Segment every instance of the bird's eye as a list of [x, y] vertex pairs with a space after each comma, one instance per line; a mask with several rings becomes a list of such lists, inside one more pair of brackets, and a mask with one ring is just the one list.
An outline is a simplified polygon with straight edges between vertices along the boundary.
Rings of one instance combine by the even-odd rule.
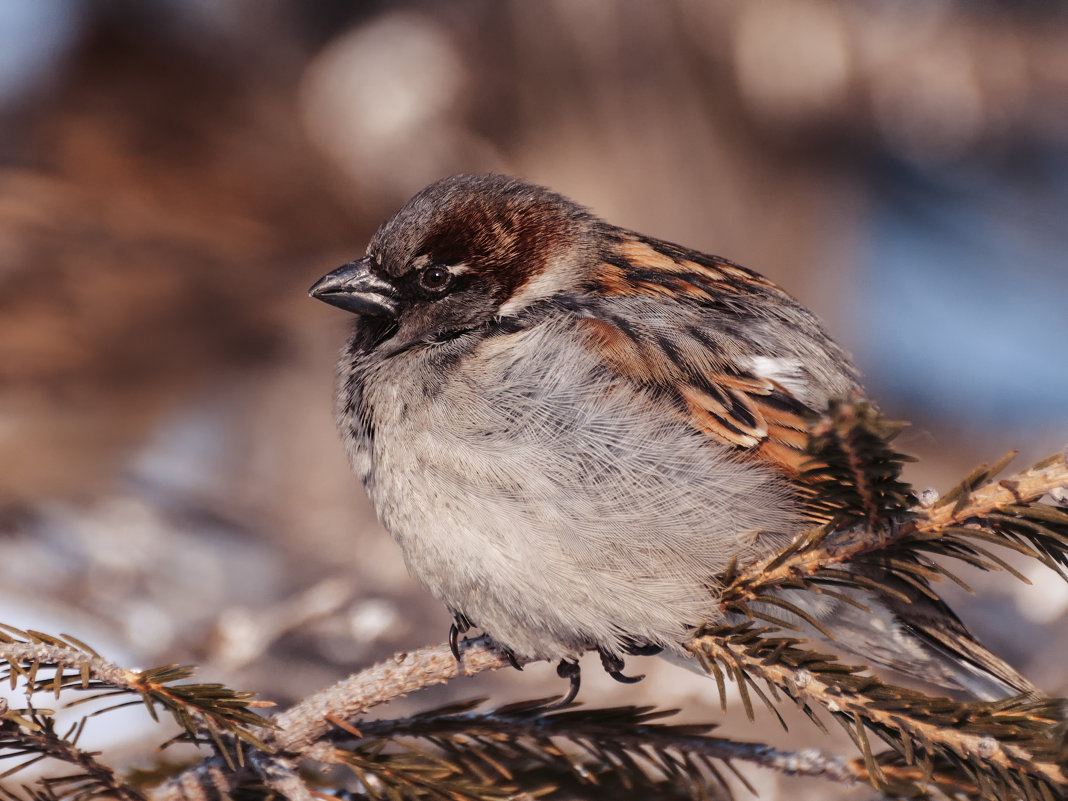
[[449, 282], [451, 275], [448, 270], [440, 266], [432, 265], [423, 269], [420, 274], [419, 281], [422, 287], [429, 290], [439, 290], [444, 288]]

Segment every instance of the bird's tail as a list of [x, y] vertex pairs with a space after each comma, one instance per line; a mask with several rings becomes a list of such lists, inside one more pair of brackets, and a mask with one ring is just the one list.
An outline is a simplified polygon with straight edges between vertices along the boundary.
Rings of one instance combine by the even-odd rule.
[[[966, 696], [976, 700], [998, 700], [1020, 695], [1038, 698], [1043, 694], [1013, 667], [980, 644], [946, 604], [910, 588], [901, 588], [903, 596], [910, 589], [914, 596], [910, 602], [894, 596], [880, 595], [865, 590], [849, 589], [848, 594], [859, 606], [840, 599], [803, 590], [780, 590], [782, 598], [801, 608], [833, 636], [831, 647], [857, 657], [875, 668], [885, 668], [930, 690]], [[806, 621], [797, 621], [805, 634], [813, 639], [828, 642], [828, 637]], [[782, 609], [775, 612], [782, 618]]]

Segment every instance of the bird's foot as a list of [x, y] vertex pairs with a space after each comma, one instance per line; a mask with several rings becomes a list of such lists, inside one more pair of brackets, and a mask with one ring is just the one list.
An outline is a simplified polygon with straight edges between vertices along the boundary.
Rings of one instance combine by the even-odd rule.
[[[463, 613], [454, 613], [454, 619], [450, 627], [448, 639], [450, 649], [457, 662], [462, 662], [460, 647], [460, 637], [475, 626]], [[511, 666], [518, 670], [522, 671], [523, 667], [510, 649], [497, 645], [497, 647], [505, 657]]]

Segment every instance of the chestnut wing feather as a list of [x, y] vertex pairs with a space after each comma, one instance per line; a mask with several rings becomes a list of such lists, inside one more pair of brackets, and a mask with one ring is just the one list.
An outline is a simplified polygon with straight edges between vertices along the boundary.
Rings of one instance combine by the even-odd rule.
[[[706, 436], [773, 464], [795, 478], [810, 459], [804, 450], [810, 421], [830, 398], [860, 389], [843, 353], [823, 332], [815, 318], [769, 280], [738, 265], [638, 235], [623, 234], [597, 270], [597, 285], [589, 297], [598, 299], [583, 307], [579, 322], [593, 346], [617, 375], [671, 399], [679, 414]], [[787, 366], [804, 364], [809, 353], [825, 353], [824, 362], [843, 364], [837, 372], [829, 370], [831, 386], [818, 386], [819, 376], [798, 369], [792, 374]], [[767, 343], [789, 342], [794, 351], [774, 352]], [[760, 338], [761, 332], [774, 329], [777, 335]], [[664, 303], [674, 304], [669, 315], [664, 313]], [[786, 310], [769, 317], [765, 309]], [[775, 303], [769, 304], [766, 296], [775, 295]]]

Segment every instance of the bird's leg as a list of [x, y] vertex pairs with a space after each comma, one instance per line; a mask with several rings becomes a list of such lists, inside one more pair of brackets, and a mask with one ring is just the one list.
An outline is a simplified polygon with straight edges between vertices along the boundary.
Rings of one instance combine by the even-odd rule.
[[570, 683], [567, 693], [560, 700], [548, 705], [547, 708], [561, 708], [570, 705], [574, 700], [579, 692], [581, 679], [581, 668], [577, 661], [570, 661], [565, 659], [561, 659], [557, 666], [556, 670], [559, 677], [569, 679]]
[[459, 647], [459, 640], [460, 636], [470, 630], [472, 626], [471, 622], [461, 613], [454, 613], [453, 622], [450, 627], [449, 634], [449, 644], [452, 653], [457, 662], [461, 662], [461, 657]]
[[631, 677], [624, 675], [621, 671], [625, 668], [625, 663], [623, 659], [598, 648], [604, 670], [614, 679], [622, 683], [631, 684], [640, 681], [644, 678], [644, 674]]
[[663, 650], [662, 646], [646, 643], [644, 644], [630, 643], [625, 648], [626, 653], [637, 656], [654, 656], [660, 654]]

